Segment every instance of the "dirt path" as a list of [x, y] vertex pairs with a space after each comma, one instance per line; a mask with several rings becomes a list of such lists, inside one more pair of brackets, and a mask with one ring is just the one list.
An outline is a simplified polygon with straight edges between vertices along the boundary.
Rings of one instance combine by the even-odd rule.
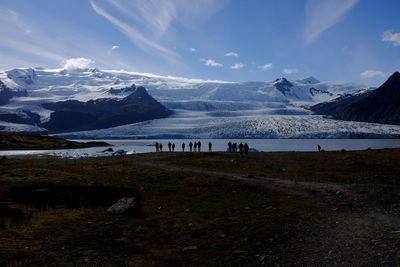
[[[391, 266], [398, 266], [400, 262], [400, 191], [398, 187], [382, 185], [342, 184], [298, 181], [286, 179], [272, 178], [247, 174], [239, 175], [233, 173], [175, 166], [151, 162], [136, 162], [140, 166], [158, 169], [166, 171], [217, 177], [234, 181], [239, 181], [250, 185], [261, 186], [269, 189], [278, 190], [291, 196], [310, 198], [318, 202], [327, 200], [334, 208], [334, 212], [327, 211], [323, 217], [317, 216], [305, 224], [298, 224], [298, 236], [292, 238], [292, 245], [281, 249], [284, 251], [291, 251], [290, 255], [301, 255], [301, 260], [296, 261], [296, 257], [286, 259], [289, 266], [376, 266], [380, 265]], [[277, 255], [271, 255], [267, 252], [261, 256], [265, 265], [277, 261]], [[336, 211], [344, 206], [346, 211]]]
[[195, 168], [191, 168], [175, 166], [152, 162], [147, 162], [137, 161], [136, 164], [145, 167], [167, 171], [219, 177], [225, 179], [236, 181], [240, 181], [250, 185], [263, 186], [267, 188], [276, 189], [295, 196], [311, 196], [313, 197], [334, 199], [343, 205], [346, 204], [354, 204], [355, 207], [364, 207], [375, 208], [389, 205], [393, 202], [400, 203], [400, 188], [394, 186], [363, 184], [342, 184], [304, 181], [298, 181], [289, 179], [273, 178], [248, 174], [239, 174]]

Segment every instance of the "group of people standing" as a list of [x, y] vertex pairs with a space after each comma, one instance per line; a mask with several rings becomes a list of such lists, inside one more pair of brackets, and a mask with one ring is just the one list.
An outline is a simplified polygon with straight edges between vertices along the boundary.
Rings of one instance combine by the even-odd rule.
[[249, 147], [247, 143], [243, 144], [242, 141], [238, 146], [237, 143], [233, 143], [229, 141], [228, 146], [228, 152], [238, 152], [238, 149], [241, 155], [244, 153], [248, 155]]
[[[188, 145], [191, 153], [194, 149], [194, 152], [201, 152], [201, 145], [202, 145], [200, 141], [194, 142], [194, 144], [191, 140]], [[161, 143], [155, 142], [156, 152], [162, 152], [163, 146]], [[174, 152], [175, 150], [175, 143], [173, 143], [169, 142], [168, 145], [169, 152]], [[212, 150], [212, 143], [210, 142], [208, 143], [209, 151], [210, 153]], [[184, 142], [182, 142], [182, 152], [185, 152], [185, 148], [186, 146]]]
[[[242, 156], [243, 152], [244, 154], [248, 154], [249, 150], [249, 145], [246, 143], [243, 144], [241, 141], [239, 145], [237, 143], [233, 143], [229, 140], [228, 147], [228, 152], [239, 152]], [[202, 145], [200, 141], [193, 141], [195, 142], [190, 141], [188, 144], [189, 148], [189, 152], [201, 152], [201, 147]], [[163, 150], [163, 146], [161, 143], [155, 142], [156, 152], [162, 152]], [[168, 148], [169, 152], [175, 152], [175, 143], [168, 142]], [[182, 152], [185, 152], [186, 145], [183, 141], [181, 147], [182, 148]], [[208, 144], [209, 152], [212, 152], [212, 144], [210, 141]]]

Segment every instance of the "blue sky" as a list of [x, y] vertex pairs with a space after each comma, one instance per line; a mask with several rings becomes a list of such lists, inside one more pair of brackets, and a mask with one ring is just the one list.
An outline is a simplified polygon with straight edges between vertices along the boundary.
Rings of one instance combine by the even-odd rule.
[[360, 82], [372, 86], [380, 85], [392, 72], [400, 70], [400, 0], [255, 0], [249, 1], [233, 0], [24, 0], [0, 0], [0, 69], [41, 66], [47, 68], [91, 66], [103, 69], [117, 69], [193, 78], [239, 81], [256, 80], [271, 80], [282, 76], [292, 79], [313, 76], [320, 80]]

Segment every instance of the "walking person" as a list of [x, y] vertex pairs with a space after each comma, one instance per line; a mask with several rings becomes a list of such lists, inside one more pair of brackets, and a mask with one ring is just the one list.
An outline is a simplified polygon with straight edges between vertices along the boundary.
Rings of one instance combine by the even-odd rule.
[[202, 151], [201, 150], [201, 143], [199, 140], [197, 146], [198, 148], [198, 152]]
[[157, 152], [159, 152], [159, 143], [157, 142], [155, 143], [156, 151]]
[[170, 141], [168, 144], [169, 152], [171, 152], [171, 149], [172, 145]]
[[160, 152], [162, 152], [163, 145], [161, 143], [159, 146]]
[[172, 146], [172, 152], [174, 152], [175, 147], [175, 143], [173, 143]]
[[182, 146], [182, 152], [184, 152], [185, 148], [185, 143], [183, 141]]
[[229, 141], [228, 146], [228, 152], [232, 152], [232, 145], [231, 141]]
[[212, 152], [212, 143], [210, 142], [208, 143], [209, 151], [210, 152]]
[[193, 143], [190, 141], [189, 145], [190, 151], [191, 153], [192, 151]]

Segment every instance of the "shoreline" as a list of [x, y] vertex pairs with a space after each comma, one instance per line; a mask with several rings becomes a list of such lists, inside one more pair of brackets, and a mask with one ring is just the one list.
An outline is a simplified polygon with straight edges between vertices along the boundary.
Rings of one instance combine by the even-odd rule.
[[31, 150], [52, 150], [73, 149], [88, 148], [92, 147], [109, 146], [113, 146], [105, 142], [90, 141], [85, 143], [81, 142], [72, 141], [61, 138], [57, 138], [49, 136], [31, 135], [0, 135], [0, 151], [8, 151]]

